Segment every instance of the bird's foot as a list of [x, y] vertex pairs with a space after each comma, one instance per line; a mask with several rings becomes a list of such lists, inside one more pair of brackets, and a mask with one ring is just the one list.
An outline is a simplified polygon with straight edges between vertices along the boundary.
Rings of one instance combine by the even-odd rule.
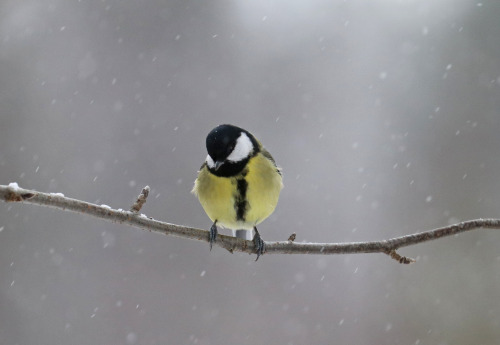
[[256, 227], [254, 227], [255, 234], [253, 240], [256, 250], [257, 257], [255, 261], [257, 261], [261, 255], [263, 255], [265, 251], [265, 243], [258, 232]]
[[209, 233], [209, 238], [210, 250], [212, 250], [213, 243], [216, 241], [218, 232], [217, 230], [217, 226], [216, 225], [217, 221], [215, 221], [211, 227]]

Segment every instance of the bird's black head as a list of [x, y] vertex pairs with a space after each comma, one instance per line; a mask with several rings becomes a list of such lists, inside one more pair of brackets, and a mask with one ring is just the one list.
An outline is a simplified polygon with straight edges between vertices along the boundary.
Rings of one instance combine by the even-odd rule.
[[247, 131], [241, 128], [228, 124], [224, 124], [216, 127], [209, 133], [206, 139], [206, 144], [208, 155], [206, 162], [210, 171], [218, 176], [233, 176], [242, 171], [249, 159], [251, 157], [258, 152], [258, 144], [255, 138]]

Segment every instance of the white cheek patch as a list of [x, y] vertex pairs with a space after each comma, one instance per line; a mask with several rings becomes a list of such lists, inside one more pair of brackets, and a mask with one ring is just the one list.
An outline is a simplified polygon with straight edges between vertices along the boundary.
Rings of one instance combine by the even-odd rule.
[[238, 162], [243, 160], [249, 157], [254, 148], [252, 143], [250, 139], [246, 134], [247, 133], [242, 132], [238, 138], [235, 147], [231, 153], [227, 158], [228, 161], [233, 162]]
[[210, 155], [207, 155], [206, 162], [209, 168], [215, 168], [215, 164], [213, 160]]

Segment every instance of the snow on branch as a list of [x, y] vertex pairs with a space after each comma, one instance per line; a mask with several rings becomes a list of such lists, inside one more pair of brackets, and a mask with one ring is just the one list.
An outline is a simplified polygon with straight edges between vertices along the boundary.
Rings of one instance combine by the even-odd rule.
[[[87, 214], [110, 222], [126, 224], [141, 229], [194, 240], [209, 242], [209, 231], [190, 227], [162, 222], [138, 213], [146, 201], [149, 191], [148, 185], [143, 189], [130, 211], [119, 209], [113, 209], [105, 205], [98, 205], [79, 200], [66, 197], [60, 193], [46, 193], [20, 188], [15, 182], [7, 185], [0, 185], [0, 199], [5, 202], [16, 202], [46, 206], [72, 212]], [[435, 229], [385, 240], [364, 242], [328, 243], [294, 243], [295, 236], [291, 235], [287, 241], [273, 242], [265, 242], [265, 254], [321, 254], [325, 255], [338, 254], [373, 253], [384, 253], [401, 263], [408, 264], [416, 260], [401, 255], [396, 252], [397, 249], [480, 228], [500, 229], [500, 219], [475, 219]], [[256, 253], [253, 241], [249, 241], [242, 239], [223, 235], [219, 235], [215, 244], [232, 252]]]

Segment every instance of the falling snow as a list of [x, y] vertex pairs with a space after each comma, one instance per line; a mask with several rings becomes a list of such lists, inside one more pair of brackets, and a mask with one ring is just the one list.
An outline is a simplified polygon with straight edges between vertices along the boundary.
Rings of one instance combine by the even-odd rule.
[[[479, 217], [494, 216], [500, 205], [498, 181], [498, 109], [500, 53], [494, 43], [500, 24], [500, 9], [491, 2], [453, 2], [453, 6], [439, 1], [375, 1], [364, 7], [352, 1], [275, 3], [262, 1], [226, 3], [189, 2], [77, 1], [4, 1], [0, 25], [2, 113], [0, 127], [0, 184], [42, 191], [55, 202], [67, 196], [101, 205], [106, 214], [114, 204], [123, 217], [149, 217], [128, 212], [144, 184], [154, 187], [141, 211], [161, 221], [201, 229], [199, 241], [161, 235], [81, 214], [33, 205], [36, 199], [0, 204], [0, 249], [2, 342], [7, 344], [54, 343], [54, 335], [64, 343], [115, 344], [367, 344], [447, 344], [460, 337], [462, 320], [488, 320], [478, 326], [487, 339], [500, 339], [500, 302], [497, 295], [500, 237], [493, 231], [477, 231], [398, 250], [399, 254], [420, 259], [413, 266], [400, 265], [385, 254], [323, 255], [292, 255], [265, 254], [255, 263], [255, 256], [215, 246], [210, 252], [206, 233], [213, 223], [190, 190], [206, 155], [206, 133], [217, 124], [229, 122], [246, 128], [270, 151], [283, 172], [284, 187], [276, 211], [257, 226], [266, 242], [284, 241], [296, 231], [296, 246], [307, 242], [336, 243], [384, 240]], [[231, 230], [220, 228], [219, 240], [231, 235]], [[251, 184], [246, 192], [263, 197]], [[464, 322], [472, 331], [477, 323]]]

